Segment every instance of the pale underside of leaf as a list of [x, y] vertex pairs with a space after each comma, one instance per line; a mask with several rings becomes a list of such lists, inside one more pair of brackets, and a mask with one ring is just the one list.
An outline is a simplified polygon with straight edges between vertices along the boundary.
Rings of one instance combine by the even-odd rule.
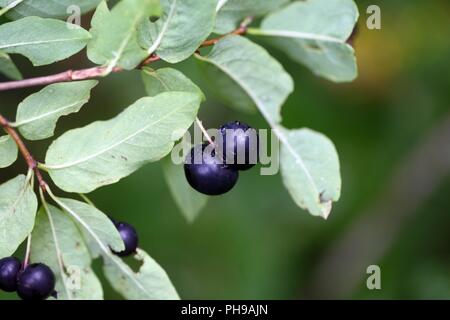
[[[79, 0], [75, 2], [71, 0], [16, 0], [0, 0], [0, 7], [5, 7], [10, 4], [15, 4], [14, 8], [8, 12], [8, 16], [17, 19], [27, 16], [37, 16], [49, 18], [64, 18], [78, 12], [73, 10], [79, 10], [81, 14], [85, 13], [94, 8], [102, 0]], [[78, 6], [76, 8], [72, 7], [74, 5]]]
[[29, 184], [31, 175], [26, 176], [20, 175], [15, 178], [7, 182], [0, 186], [0, 258], [11, 255], [26, 238], [33, 229], [34, 221], [37, 208], [37, 199], [32, 189]]
[[272, 13], [264, 19], [261, 25], [261, 29], [248, 29], [249, 34], [269, 36], [272, 44], [286, 52], [292, 59], [305, 65], [318, 75], [336, 82], [352, 81], [357, 75], [356, 59], [353, 48], [346, 42], [352, 32], [358, 17], [358, 9], [352, 0], [311, 0], [304, 2], [295, 2], [277, 12]]
[[10, 125], [18, 127], [22, 135], [29, 140], [36, 140], [43, 139], [53, 136], [57, 121], [60, 117], [73, 113], [78, 112], [81, 108], [90, 98], [90, 90], [97, 85], [98, 81], [90, 80], [76, 82], [51, 84], [40, 91], [26, 98], [18, 107], [16, 122]]
[[16, 161], [18, 154], [18, 148], [16, 144], [12, 138], [8, 135], [4, 135], [6, 136], [0, 136], [0, 168], [5, 168], [11, 165]]
[[83, 128], [73, 130], [66, 133], [54, 142], [48, 150], [46, 158], [46, 166], [52, 178], [59, 187], [67, 191], [80, 192], [84, 193], [92, 191], [100, 186], [113, 183], [132, 173], [148, 162], [157, 161], [166, 155], [173, 147], [175, 141], [181, 138], [194, 121], [202, 98], [197, 94], [186, 92], [166, 92], [153, 97], [142, 98], [117, 117], [108, 121], [102, 121], [94, 123]]
[[[122, 294], [126, 298], [132, 300], [179, 300], [178, 294], [166, 273], [152, 258], [141, 249], [137, 249], [137, 253], [134, 258], [142, 263], [138, 272], [136, 273], [118, 257], [108, 257], [104, 259], [104, 271], [106, 276], [115, 290]], [[125, 277], [123, 276], [126, 270]]]
[[[50, 267], [54, 272], [57, 279], [56, 288], [58, 295], [58, 300], [98, 300], [103, 298], [103, 291], [100, 282], [91, 269], [91, 263], [92, 259], [86, 246], [84, 240], [80, 231], [69, 215], [52, 206], [45, 204], [38, 214], [32, 236], [32, 247], [31, 262], [37, 262], [44, 263]], [[75, 280], [75, 283], [68, 285], [72, 276]], [[62, 254], [58, 257], [58, 253]]]
[[8, 54], [5, 53], [0, 51], [0, 73], [3, 74], [9, 78], [13, 80], [20, 80], [22, 79], [22, 75]]
[[76, 25], [72, 25], [58, 20], [49, 19], [45, 19], [37, 17], [27, 17], [22, 19], [0, 25], [0, 50], [9, 53], [16, 53], [21, 54], [30, 59], [35, 66], [45, 65], [65, 59], [78, 52], [84, 48], [91, 36], [87, 31]]

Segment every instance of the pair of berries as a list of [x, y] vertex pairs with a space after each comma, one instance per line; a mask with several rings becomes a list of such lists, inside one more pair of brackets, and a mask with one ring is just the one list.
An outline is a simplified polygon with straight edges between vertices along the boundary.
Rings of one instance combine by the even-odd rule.
[[51, 295], [56, 295], [55, 289], [55, 278], [54, 274], [50, 268], [44, 264], [40, 263], [36, 263], [28, 265], [22, 271], [22, 264], [20, 260], [14, 257], [7, 257], [0, 260], [0, 289], [9, 292], [17, 291], [19, 297], [25, 300], [43, 300], [47, 298]]
[[236, 185], [239, 175], [239, 171], [244, 171], [253, 167], [258, 162], [259, 146], [259, 138], [255, 130], [246, 124], [238, 121], [223, 124], [219, 129], [219, 139], [215, 140], [214, 145], [206, 144], [194, 146], [185, 161], [184, 168], [186, 178], [189, 184], [196, 190], [201, 193], [208, 195], [220, 195], [229, 191]]

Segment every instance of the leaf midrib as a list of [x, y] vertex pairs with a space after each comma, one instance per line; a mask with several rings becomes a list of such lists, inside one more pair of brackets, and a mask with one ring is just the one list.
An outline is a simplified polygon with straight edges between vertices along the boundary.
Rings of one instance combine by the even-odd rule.
[[116, 143], [93, 154], [85, 157], [76, 161], [70, 162], [66, 164], [56, 165], [45, 165], [46, 168], [52, 170], [59, 170], [78, 165], [78, 164], [83, 163], [99, 156], [111, 150], [133, 138], [141, 133], [145, 131], [152, 126], [157, 124], [173, 114], [186, 106], [186, 104], [184, 104], [179, 107], [173, 110], [162, 117], [156, 121], [145, 126], [141, 129], [121, 140]]

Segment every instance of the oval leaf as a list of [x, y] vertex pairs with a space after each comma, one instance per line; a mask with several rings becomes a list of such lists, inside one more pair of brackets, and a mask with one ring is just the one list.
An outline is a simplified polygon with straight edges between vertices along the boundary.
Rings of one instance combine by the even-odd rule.
[[174, 287], [166, 273], [149, 255], [139, 248], [134, 258], [142, 264], [137, 274], [126, 264], [119, 258], [115, 256], [109, 256], [104, 258], [104, 269], [105, 275], [114, 289], [123, 295], [126, 299], [133, 300], [178, 300], [179, 297]]
[[[9, 11], [7, 16], [17, 19], [27, 16], [36, 16], [52, 18], [65, 18], [77, 12], [73, 10], [80, 10], [81, 15], [96, 7], [101, 0], [79, 0], [75, 2], [72, 0], [60, 0], [56, 1], [42, 0], [22, 0], [22, 2]], [[14, 0], [0, 0], [0, 7], [6, 7]], [[72, 7], [76, 4], [76, 8]]]
[[185, 92], [166, 92], [153, 97], [142, 98], [115, 118], [108, 121], [99, 121], [82, 128], [69, 131], [56, 140], [50, 147], [46, 156], [46, 165], [53, 180], [64, 191], [88, 193], [101, 186], [111, 184], [132, 173], [148, 162], [153, 162], [159, 160], [171, 151], [175, 141], [181, 138], [194, 121], [202, 98], [197, 94]]
[[285, 129], [283, 134], [287, 142], [282, 146], [280, 159], [281, 163], [281, 171], [284, 183], [297, 205], [314, 215], [321, 216], [326, 219], [330, 214], [332, 207], [332, 202], [336, 201], [340, 198], [341, 185], [340, 168], [338, 156], [335, 148], [332, 142], [323, 135], [308, 129], [290, 130]]
[[201, 211], [206, 206], [208, 199], [208, 197], [197, 192], [188, 184], [185, 175], [183, 165], [175, 165], [169, 156], [163, 162], [163, 169], [166, 180], [172, 195], [178, 207], [188, 221], [192, 223]]
[[336, 82], [353, 81], [357, 75], [357, 66], [353, 48], [346, 43], [352, 32], [358, 17], [358, 10], [353, 0], [308, 0], [310, 1], [295, 2], [285, 8], [266, 17], [262, 23], [261, 30], [249, 30], [249, 34], [271, 36], [270, 42], [288, 54], [292, 59], [305, 65], [316, 74]]
[[15, 178], [1, 185], [0, 186], [0, 258], [12, 255], [31, 232], [33, 228], [37, 207], [37, 199], [27, 179], [24, 175], [20, 175]]
[[13, 140], [9, 135], [5, 135], [7, 136], [1, 136], [0, 139], [0, 168], [5, 168], [11, 165], [16, 161], [18, 154], [18, 148], [16, 144]]
[[61, 117], [73, 113], [78, 112], [81, 108], [90, 98], [90, 91], [99, 81], [89, 80], [69, 83], [59, 83], [50, 85], [38, 92], [26, 98], [18, 107], [16, 122], [12, 125], [19, 128], [20, 133], [26, 138], [30, 140], [38, 140], [47, 138], [53, 136], [57, 121]]
[[211, 33], [214, 25], [216, 10], [216, 0], [160, 0], [163, 7], [163, 16], [153, 24], [148, 20], [143, 22], [139, 29], [139, 36], [141, 45], [146, 48], [149, 54], [156, 52], [162, 59], [171, 63], [176, 63], [186, 59], [191, 56]]
[[209, 55], [204, 57], [196, 55], [197, 58], [214, 65], [228, 76], [243, 89], [261, 110], [266, 115], [276, 122], [281, 122], [281, 106], [293, 90], [293, 81], [283, 68], [279, 62], [269, 55], [265, 49], [247, 39], [240, 36], [229, 35], [224, 38], [215, 45]]
[[34, 17], [28, 17], [16, 21], [0, 25], [0, 50], [9, 53], [17, 53], [26, 56], [36, 66], [44, 65], [65, 59], [82, 50], [85, 46], [90, 37], [89, 33], [79, 26], [70, 24], [57, 20]]
[[169, 68], [162, 68], [157, 70], [153, 70], [149, 68], [144, 68], [142, 72], [142, 77], [146, 91], [149, 96], [155, 96], [161, 93], [165, 92], [176, 91], [191, 92], [197, 94], [201, 96], [205, 99], [203, 93], [199, 87], [195, 84], [181, 72], [175, 69]]
[[224, 34], [235, 30], [244, 19], [249, 16], [256, 17], [262, 16], [277, 9], [283, 5], [289, 2], [289, 0], [219, 0], [217, 6], [218, 12], [216, 24], [214, 30], [215, 33]]
[[109, 12], [106, 3], [102, 2], [99, 6], [92, 20], [92, 24], [91, 33], [93, 37], [89, 43], [87, 51], [89, 59], [95, 63], [108, 66], [108, 72], [117, 66], [127, 69], [134, 69], [147, 55], [146, 51], [139, 46], [137, 39], [137, 26], [146, 18], [155, 13], [159, 13], [159, 2], [155, 0], [122, 0]]
[[[43, 206], [38, 213], [32, 235], [32, 240], [31, 261], [34, 262], [44, 263], [50, 267], [55, 274], [57, 280], [55, 289], [58, 293], [58, 300], [98, 300], [103, 299], [103, 291], [100, 282], [91, 268], [91, 257], [78, 227], [68, 214], [64, 213], [56, 207], [48, 206], [48, 213]], [[59, 248], [63, 265], [61, 269], [57, 255], [57, 247]]]
[[11, 59], [8, 54], [1, 52], [0, 53], [0, 73], [13, 80], [21, 80], [22, 76], [20, 72], [14, 63]]

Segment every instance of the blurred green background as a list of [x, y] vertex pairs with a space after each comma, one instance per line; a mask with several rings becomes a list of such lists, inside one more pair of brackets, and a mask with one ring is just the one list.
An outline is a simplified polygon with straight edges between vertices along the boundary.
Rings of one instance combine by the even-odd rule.
[[[359, 67], [359, 78], [351, 84], [333, 84], [314, 76], [305, 68], [292, 62], [281, 52], [268, 48], [294, 78], [296, 89], [283, 108], [284, 124], [288, 127], [308, 127], [324, 133], [334, 141], [341, 159], [343, 186], [342, 199], [336, 204], [328, 221], [313, 217], [296, 207], [282, 184], [280, 176], [260, 176], [258, 169], [242, 175], [236, 189], [224, 196], [210, 199], [208, 206], [191, 226], [185, 221], [171, 197], [159, 163], [151, 164], [113, 186], [105, 187], [93, 193], [90, 197], [104, 212], [135, 225], [140, 235], [141, 246], [163, 265], [183, 299], [217, 299], [396, 298], [409, 299], [450, 299], [450, 93], [450, 1], [403, 0], [377, 1], [357, 1], [361, 15], [355, 44]], [[79, 114], [64, 118], [58, 127], [58, 134], [98, 119], [108, 119], [145, 94], [138, 72], [127, 72], [106, 77], [95, 90], [92, 99]], [[209, 99], [201, 108], [200, 117], [208, 127], [216, 127], [225, 122], [239, 119], [259, 128], [268, 128], [260, 115], [239, 114], [215, 100], [201, 74], [194, 58], [180, 65], [180, 69], [202, 87]], [[87, 66], [85, 55], [81, 53], [70, 60], [48, 67], [31, 68], [30, 63], [21, 57], [14, 57], [26, 77]], [[13, 119], [16, 104], [38, 88], [0, 94], [0, 111]], [[382, 12], [382, 30], [366, 29], [366, 7], [371, 4], [380, 5]], [[368, 265], [380, 265], [382, 290], [368, 290], [366, 286]], [[21, 160], [14, 167], [0, 172], [0, 182], [6, 181], [25, 169]], [[43, 159], [48, 141], [30, 145], [38, 159]], [[105, 299], [120, 299], [105, 282]], [[16, 296], [0, 293], [0, 299], [10, 299]]]

